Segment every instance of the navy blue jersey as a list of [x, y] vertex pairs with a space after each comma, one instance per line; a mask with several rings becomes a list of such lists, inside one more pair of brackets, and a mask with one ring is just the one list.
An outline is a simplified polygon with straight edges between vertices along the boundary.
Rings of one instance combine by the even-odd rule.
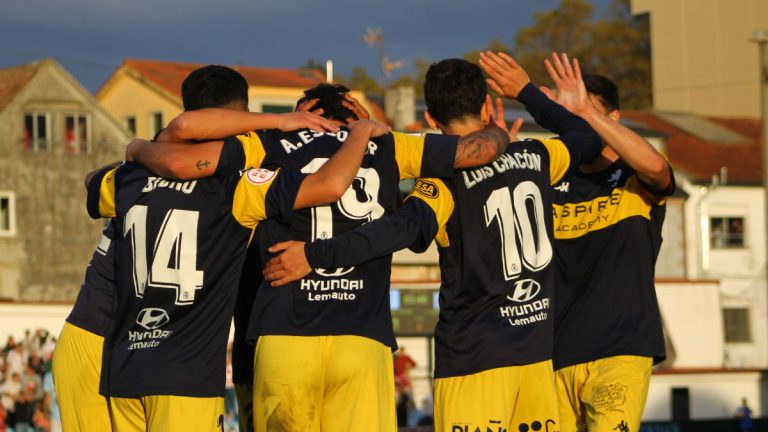
[[[248, 338], [253, 341], [262, 335], [356, 335], [371, 338], [394, 348], [395, 342], [389, 309], [389, 277], [391, 269], [391, 254], [353, 267], [319, 269], [297, 282], [278, 288], [263, 284], [257, 291], [250, 320]], [[357, 176], [350, 188], [337, 203], [294, 212], [290, 225], [267, 220], [256, 233], [255, 242], [261, 248], [260, 261], [265, 263], [271, 257], [266, 248], [280, 241], [293, 240], [311, 241], [330, 238], [395, 211], [400, 199], [398, 184], [401, 179], [426, 175], [451, 176], [458, 138], [438, 135], [422, 136], [392, 133], [374, 139], [370, 142]], [[338, 134], [285, 133], [273, 132], [260, 134], [267, 153], [264, 163], [307, 173], [316, 171], [339, 147], [347, 134], [346, 129]]]
[[116, 217], [116, 317], [105, 339], [105, 358], [102, 373], [101, 393], [109, 396], [132, 397], [151, 395], [174, 395], [204, 397], [222, 396], [224, 391], [226, 346], [235, 302], [235, 294], [248, 240], [255, 225], [266, 217], [290, 217], [302, 176], [259, 169], [243, 170], [243, 161], [251, 156], [248, 147], [229, 141], [224, 146], [215, 177], [192, 181], [173, 181], [156, 176], [139, 165], [131, 163], [103, 172], [92, 180], [89, 189], [89, 212], [93, 217]]
[[555, 186], [555, 228], [556, 248], [561, 284], [556, 310], [554, 365], [559, 368], [617, 355], [631, 355], [653, 357], [656, 364], [666, 358], [661, 319], [654, 286], [654, 268], [661, 244], [661, 230], [665, 215], [666, 197], [674, 192], [674, 175], [669, 189], [661, 192], [644, 183], [624, 161], [619, 160], [599, 173], [572, 172]]
[[112, 314], [112, 304], [115, 288], [115, 256], [114, 252], [115, 222], [111, 220], [105, 227], [100, 241], [86, 270], [84, 280], [72, 310], [66, 320], [68, 322], [82, 329], [103, 337], [106, 333]]

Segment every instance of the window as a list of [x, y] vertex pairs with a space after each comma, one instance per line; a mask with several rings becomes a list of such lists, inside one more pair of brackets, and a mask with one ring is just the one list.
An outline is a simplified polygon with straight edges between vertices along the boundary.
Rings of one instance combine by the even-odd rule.
[[293, 112], [294, 110], [293, 106], [289, 105], [266, 104], [262, 104], [262, 113], [276, 113], [276, 114]]
[[87, 153], [90, 149], [90, 137], [89, 128], [90, 126], [89, 115], [84, 113], [74, 113], [65, 115], [65, 150], [69, 153]]
[[37, 152], [41, 152], [48, 151], [50, 147], [50, 113], [44, 112], [24, 113], [24, 129], [23, 144], [25, 149], [31, 150]]
[[744, 217], [712, 217], [710, 220], [710, 243], [712, 248], [720, 249], [731, 248], [744, 248]]
[[13, 192], [9, 191], [0, 191], [0, 237], [7, 236], [11, 236], [15, 235], [15, 197]]
[[723, 308], [723, 317], [725, 338], [725, 342], [732, 342], [736, 343], [741, 342], [751, 342], [749, 312], [749, 308]]
[[125, 126], [135, 137], [136, 133], [136, 117], [134, 116], [128, 116], [126, 117], [125, 118]]
[[149, 132], [153, 135], [149, 138], [153, 138], [164, 128], [163, 116], [163, 112], [155, 112], [150, 115], [150, 128]]

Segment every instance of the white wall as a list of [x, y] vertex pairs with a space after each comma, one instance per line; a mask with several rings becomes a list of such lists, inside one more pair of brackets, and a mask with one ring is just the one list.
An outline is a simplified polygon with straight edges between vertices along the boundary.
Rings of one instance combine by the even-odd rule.
[[665, 328], [671, 346], [667, 347], [668, 355], [675, 358], [670, 366], [674, 368], [721, 368], [723, 364], [724, 336], [718, 284], [713, 282], [705, 283], [657, 283], [656, 288], [659, 304]]
[[746, 398], [755, 418], [763, 415], [760, 403], [760, 372], [724, 372], [718, 373], [654, 374], [651, 380], [646, 407], [643, 417], [643, 421], [671, 421], [671, 393], [673, 388], [687, 387], [689, 390], [691, 419], [696, 420], [728, 418], [732, 418], [742, 398]]
[[24, 331], [28, 329], [34, 332], [35, 329], [39, 328], [47, 330], [53, 336], [57, 337], [64, 323], [72, 308], [72, 304], [45, 304], [23, 303], [0, 303], [0, 343], [4, 344], [7, 336], [12, 335], [17, 341], [24, 336]]

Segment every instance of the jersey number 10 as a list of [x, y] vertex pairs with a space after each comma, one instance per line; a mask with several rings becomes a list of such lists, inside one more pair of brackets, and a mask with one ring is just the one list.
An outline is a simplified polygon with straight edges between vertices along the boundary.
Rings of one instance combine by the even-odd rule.
[[[517, 185], [510, 195], [510, 188], [506, 187], [494, 190], [487, 199], [484, 209], [486, 226], [490, 226], [493, 221], [497, 221], [501, 233], [502, 257], [505, 280], [518, 279], [522, 270], [521, 264], [532, 271], [538, 271], [550, 263], [553, 253], [551, 243], [546, 230], [546, 222], [541, 194], [539, 189], [533, 181], [524, 181]], [[533, 221], [529, 215], [529, 202], [533, 211]], [[518, 247], [519, 242], [522, 252]]]

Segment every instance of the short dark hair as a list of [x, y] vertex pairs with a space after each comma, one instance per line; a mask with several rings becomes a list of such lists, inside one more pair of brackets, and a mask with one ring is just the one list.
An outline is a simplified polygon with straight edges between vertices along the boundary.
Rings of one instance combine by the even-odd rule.
[[229, 107], [238, 103], [243, 103], [247, 108], [248, 102], [248, 83], [240, 73], [226, 66], [214, 65], [208, 65], [195, 70], [186, 77], [182, 84], [182, 98], [185, 111], [189, 111], [206, 108], [220, 108]]
[[469, 116], [474, 117], [479, 115], [487, 94], [487, 85], [481, 69], [476, 65], [465, 60], [453, 58], [431, 64], [427, 72], [424, 87], [424, 95], [427, 108], [429, 113], [434, 119], [442, 124], [447, 124], [452, 121], [459, 120]]
[[349, 117], [355, 120], [359, 120], [356, 114], [351, 110], [342, 104], [345, 99], [345, 95], [351, 90], [345, 86], [340, 84], [321, 83], [304, 91], [304, 96], [297, 101], [297, 106], [308, 100], [314, 99], [318, 99], [317, 103], [313, 106], [312, 110], [322, 108], [323, 112], [322, 116], [326, 118], [336, 120], [342, 122], [346, 122]]
[[605, 76], [596, 74], [583, 74], [583, 80], [588, 93], [598, 96], [602, 103], [609, 113], [620, 108], [618, 88], [614, 82]]

